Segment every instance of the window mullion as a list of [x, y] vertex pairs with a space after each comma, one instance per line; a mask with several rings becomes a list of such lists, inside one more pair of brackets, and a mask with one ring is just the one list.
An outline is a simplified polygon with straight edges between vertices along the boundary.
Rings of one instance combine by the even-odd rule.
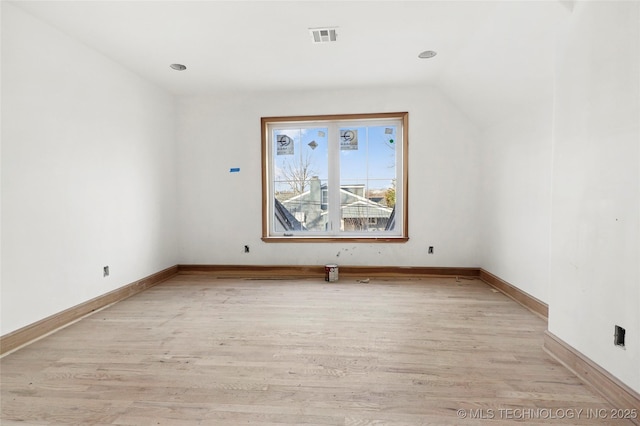
[[329, 167], [328, 195], [329, 205], [328, 211], [329, 219], [329, 232], [334, 235], [340, 234], [340, 155], [339, 124], [334, 122], [329, 125], [328, 143]]

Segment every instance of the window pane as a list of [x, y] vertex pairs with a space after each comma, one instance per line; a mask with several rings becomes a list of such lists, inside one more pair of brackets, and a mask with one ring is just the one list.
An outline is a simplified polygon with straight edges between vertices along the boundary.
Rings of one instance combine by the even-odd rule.
[[273, 129], [272, 157], [273, 161], [274, 230], [278, 232], [301, 231], [326, 231], [328, 202], [322, 198], [322, 188], [326, 189], [328, 178], [328, 128], [314, 127], [313, 128]]
[[348, 232], [365, 232], [393, 230], [394, 222], [390, 220], [395, 204], [396, 158], [396, 144], [397, 126], [340, 127], [340, 230]]

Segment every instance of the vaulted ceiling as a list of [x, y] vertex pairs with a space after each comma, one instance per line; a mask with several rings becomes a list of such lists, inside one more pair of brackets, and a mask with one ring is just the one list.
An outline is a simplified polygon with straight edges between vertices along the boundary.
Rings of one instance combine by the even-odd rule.
[[[555, 1], [177, 1], [50, 1], [15, 1], [19, 7], [98, 51], [148, 80], [177, 95], [204, 94], [231, 91], [275, 90], [279, 91], [357, 87], [398, 86], [427, 84], [439, 87], [477, 124], [485, 125], [514, 110], [552, 95], [555, 47], [559, 31], [571, 12], [571, 3]], [[308, 28], [337, 27], [336, 43], [314, 44]], [[433, 49], [438, 55], [431, 59], [418, 59], [418, 53]], [[178, 72], [168, 68], [173, 62], [187, 65], [187, 71]]]

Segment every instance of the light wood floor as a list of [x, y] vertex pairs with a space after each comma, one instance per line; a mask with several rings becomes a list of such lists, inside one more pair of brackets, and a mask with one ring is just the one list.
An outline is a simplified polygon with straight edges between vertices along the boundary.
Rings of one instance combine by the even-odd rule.
[[1, 359], [1, 425], [26, 424], [176, 425], [305, 424], [331, 425], [506, 424], [632, 424], [594, 415], [613, 408], [542, 351], [542, 341], [546, 322], [479, 281], [438, 278], [398, 281], [373, 280], [367, 284], [344, 280], [334, 283], [312, 280], [255, 280], [223, 279], [194, 275], [182, 275], [101, 311]]

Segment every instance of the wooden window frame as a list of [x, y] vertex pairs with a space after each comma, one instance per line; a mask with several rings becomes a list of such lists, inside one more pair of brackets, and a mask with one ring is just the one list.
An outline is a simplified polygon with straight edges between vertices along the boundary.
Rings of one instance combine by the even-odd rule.
[[[262, 241], [273, 243], [344, 242], [383, 243], [402, 243], [408, 241], [409, 237], [408, 230], [408, 192], [409, 188], [408, 175], [408, 150], [409, 144], [408, 127], [408, 112], [394, 112], [388, 113], [345, 114], [327, 115], [291, 116], [261, 117], [261, 153], [262, 175]], [[273, 123], [298, 122], [346, 121], [357, 120], [374, 120], [377, 119], [396, 119], [402, 121], [402, 174], [401, 178], [402, 186], [402, 222], [401, 235], [388, 237], [377, 234], [370, 236], [325, 236], [289, 236], [285, 237], [269, 235], [269, 220], [273, 212], [269, 205], [270, 200], [269, 193], [269, 172], [271, 158], [269, 151], [268, 126]]]

